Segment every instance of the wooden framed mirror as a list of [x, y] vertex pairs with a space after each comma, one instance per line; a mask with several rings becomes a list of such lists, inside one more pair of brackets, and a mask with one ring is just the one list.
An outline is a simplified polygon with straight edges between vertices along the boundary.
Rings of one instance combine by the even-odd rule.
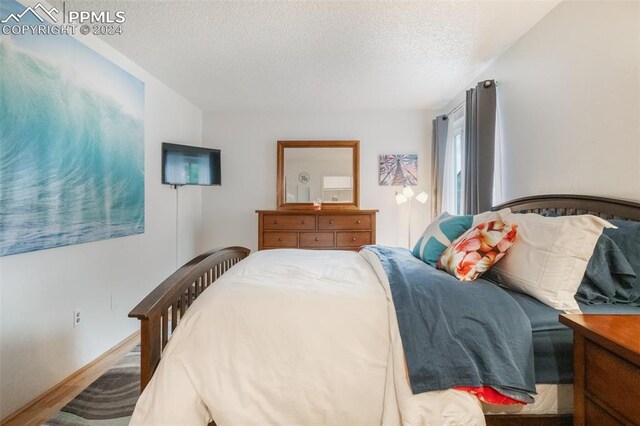
[[359, 208], [359, 141], [333, 140], [315, 141], [277, 141], [277, 205], [279, 210], [312, 210], [314, 201], [321, 200], [321, 210], [343, 210]]

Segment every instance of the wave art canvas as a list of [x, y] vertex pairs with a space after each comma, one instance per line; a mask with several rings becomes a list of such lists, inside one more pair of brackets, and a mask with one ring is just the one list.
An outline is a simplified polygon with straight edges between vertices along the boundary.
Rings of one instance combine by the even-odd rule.
[[[11, 36], [2, 34], [0, 38], [0, 256], [144, 233], [144, 84], [69, 35], [23, 35]], [[13, 0], [1, 0], [0, 17], [23, 11], [25, 7]], [[26, 15], [20, 24], [37, 24], [34, 17], [31, 23]]]

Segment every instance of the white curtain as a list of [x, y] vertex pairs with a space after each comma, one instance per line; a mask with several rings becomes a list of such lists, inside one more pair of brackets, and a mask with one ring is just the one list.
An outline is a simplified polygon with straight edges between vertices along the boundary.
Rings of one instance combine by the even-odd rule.
[[455, 162], [454, 158], [455, 154], [454, 139], [454, 123], [456, 121], [452, 113], [448, 118], [448, 126], [446, 143], [445, 148], [445, 156], [442, 189], [442, 198], [441, 211], [456, 214], [456, 179]]
[[[493, 207], [505, 201], [504, 195], [503, 174], [503, 143], [501, 123], [500, 105], [497, 105], [496, 112], [495, 139], [494, 175], [493, 190]], [[497, 87], [496, 90], [500, 90]], [[499, 96], [496, 98], [500, 99]]]

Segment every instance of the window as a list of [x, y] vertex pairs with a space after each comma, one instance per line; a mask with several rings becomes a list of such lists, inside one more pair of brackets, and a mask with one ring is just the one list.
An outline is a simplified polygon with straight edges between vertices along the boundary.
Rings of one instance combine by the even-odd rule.
[[[441, 203], [436, 200], [436, 209], [454, 214], [477, 213], [482, 210], [487, 210], [504, 201], [505, 193], [509, 182], [503, 178], [508, 171], [508, 163], [503, 159], [508, 147], [503, 138], [500, 116], [500, 106], [496, 96], [495, 112], [491, 93], [482, 93], [483, 98], [467, 91], [467, 97], [471, 94], [471, 98], [476, 104], [473, 109], [473, 117], [465, 117], [467, 106], [463, 103], [447, 115], [440, 116], [436, 130], [439, 144], [434, 151], [438, 154], [436, 169], [438, 173], [436, 183], [440, 190], [436, 195], [441, 195]], [[470, 131], [478, 127], [477, 120], [484, 120], [486, 129], [494, 125], [491, 114], [495, 114], [495, 136], [487, 134], [485, 130], [481, 132]], [[493, 87], [490, 81], [484, 81], [484, 88]], [[471, 129], [464, 128], [469, 121]], [[469, 152], [467, 144], [472, 144]], [[442, 126], [446, 126], [446, 132]]]

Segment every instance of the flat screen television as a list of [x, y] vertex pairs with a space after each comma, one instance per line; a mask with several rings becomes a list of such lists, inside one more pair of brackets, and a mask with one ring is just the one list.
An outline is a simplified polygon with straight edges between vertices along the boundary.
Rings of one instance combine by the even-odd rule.
[[206, 148], [195, 146], [190, 146], [167, 143], [162, 143], [162, 183], [173, 185], [221, 185], [220, 150]]

